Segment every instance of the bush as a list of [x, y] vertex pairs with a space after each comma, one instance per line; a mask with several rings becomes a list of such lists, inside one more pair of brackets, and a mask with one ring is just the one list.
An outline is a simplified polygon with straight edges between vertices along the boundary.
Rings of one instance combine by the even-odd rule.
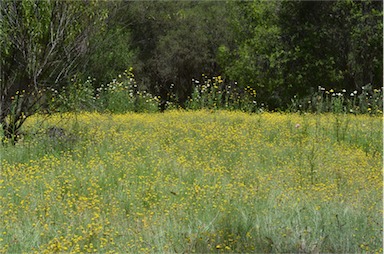
[[186, 104], [186, 108], [191, 109], [216, 109], [239, 110], [250, 112], [255, 112], [258, 108], [255, 98], [256, 98], [256, 91], [249, 86], [243, 89], [238, 86], [237, 82], [229, 83], [225, 83], [220, 76], [210, 78], [202, 74], [202, 83], [198, 80], [191, 80], [194, 84], [194, 90]]
[[291, 104], [287, 111], [298, 112], [313, 112], [322, 113], [326, 112], [341, 113], [366, 114], [366, 113], [373, 114], [382, 114], [383, 104], [383, 89], [374, 89], [370, 83], [369, 85], [363, 86], [360, 92], [356, 90], [352, 91], [347, 91], [345, 88], [340, 91], [336, 91], [332, 89], [328, 90], [322, 87], [319, 87], [317, 92], [311, 96], [303, 98], [294, 97], [291, 101]]
[[82, 79], [75, 76], [70, 81], [72, 84], [66, 87], [64, 87], [59, 91], [55, 89], [51, 89], [47, 95], [50, 101], [48, 103], [48, 112], [77, 112], [95, 110], [95, 101], [94, 90], [92, 82], [93, 81], [89, 76], [86, 81], [82, 81]]
[[[47, 98], [52, 99], [48, 104], [49, 112], [68, 112], [95, 111], [115, 113], [138, 112], [159, 112], [160, 99], [145, 90], [140, 89], [130, 68], [109, 83], [94, 89], [91, 77], [84, 82], [76, 77], [72, 78], [73, 84], [59, 92], [53, 89], [47, 92]], [[359, 91], [348, 91], [344, 89], [337, 91], [333, 89], [328, 90], [319, 86], [318, 91], [307, 97], [294, 96], [291, 100], [291, 104], [285, 109], [289, 112], [302, 112], [323, 113], [327, 112], [338, 113], [369, 114], [382, 114], [383, 104], [383, 90], [375, 88], [370, 84], [365, 86]], [[256, 98], [256, 90], [248, 86], [244, 88], [239, 86], [236, 82], [226, 82], [219, 76], [209, 77], [203, 74], [200, 80], [192, 79], [194, 89], [188, 100], [182, 106], [190, 110], [208, 109], [213, 110], [238, 110], [246, 112], [258, 112], [262, 111], [269, 106], [258, 102]], [[180, 107], [177, 96], [172, 91], [166, 105], [166, 109], [176, 109]]]
[[137, 112], [154, 112], [158, 111], [158, 99], [150, 94], [144, 90], [140, 90], [134, 78], [134, 75], [131, 69], [125, 71], [123, 75], [119, 75], [118, 78], [114, 79], [109, 83], [105, 86], [103, 85], [98, 89], [97, 87], [96, 100], [99, 110], [114, 113]]

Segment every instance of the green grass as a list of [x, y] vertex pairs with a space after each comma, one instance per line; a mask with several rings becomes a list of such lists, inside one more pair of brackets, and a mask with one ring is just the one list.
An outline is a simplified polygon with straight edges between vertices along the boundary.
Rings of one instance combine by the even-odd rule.
[[[323, 252], [342, 253], [383, 252], [382, 231], [382, 118], [364, 115], [306, 114], [284, 114], [272, 113], [254, 114], [220, 111], [201, 111], [193, 112], [171, 111], [163, 114], [129, 114], [115, 115], [83, 113], [75, 117], [70, 114], [52, 117], [40, 127], [42, 116], [35, 116], [26, 123], [24, 139], [15, 146], [1, 146], [0, 203], [0, 252], [14, 253], [29, 252], [127, 252], [131, 253], [146, 252], [169, 253], [264, 252]], [[41, 128], [47, 129], [51, 126], [59, 126], [65, 130], [65, 136], [51, 138], [42, 132], [32, 135]]]

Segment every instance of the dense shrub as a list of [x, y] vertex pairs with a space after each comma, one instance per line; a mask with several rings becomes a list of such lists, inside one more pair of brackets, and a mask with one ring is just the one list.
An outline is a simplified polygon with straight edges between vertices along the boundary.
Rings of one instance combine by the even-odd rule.
[[[73, 84], [60, 92], [52, 89], [53, 96], [49, 104], [50, 111], [68, 112], [93, 111], [116, 113], [135, 112], [158, 112], [161, 103], [165, 103], [165, 108], [170, 109], [180, 108], [176, 93], [171, 89], [167, 101], [163, 102], [157, 97], [145, 90], [141, 90], [135, 79], [131, 68], [107, 84], [94, 89], [91, 77], [83, 82], [75, 77], [71, 80]], [[361, 114], [383, 114], [383, 89], [374, 89], [372, 85], [365, 85], [360, 91], [356, 90], [352, 91], [328, 89], [319, 86], [317, 91], [309, 96], [302, 97], [294, 96], [286, 110], [290, 112], [300, 112], [323, 113], [327, 112]], [[223, 109], [228, 110], [238, 110], [248, 112], [269, 111], [269, 105], [257, 102], [256, 96], [258, 92], [250, 86], [243, 88], [235, 82], [228, 82], [220, 76], [212, 77], [203, 74], [200, 79], [192, 79], [193, 92], [189, 98], [182, 107], [188, 110], [208, 109], [213, 110]]]
[[186, 106], [189, 109], [216, 109], [239, 110], [251, 112], [255, 112], [257, 110], [258, 106], [255, 100], [256, 95], [256, 91], [249, 86], [243, 89], [238, 86], [237, 82], [225, 83], [221, 76], [213, 77], [208, 77], [202, 74], [202, 81], [196, 80], [191, 80], [194, 84], [194, 90], [189, 100], [187, 101]]
[[372, 114], [383, 114], [383, 89], [373, 89], [371, 84], [363, 86], [361, 90], [348, 91], [344, 89], [337, 91], [333, 89], [327, 90], [323, 87], [319, 87], [317, 92], [310, 96], [302, 98], [294, 97], [288, 110], [295, 112], [314, 112], [321, 113], [325, 112], [342, 113], [365, 114], [367, 113]]
[[144, 90], [139, 90], [137, 83], [136, 83], [132, 69], [124, 71], [123, 75], [119, 75], [118, 78], [112, 80], [111, 82], [96, 89], [97, 92], [95, 98], [96, 103], [97, 107], [100, 111], [105, 111], [113, 113], [138, 112], [154, 112], [158, 111], [158, 99], [150, 94]]

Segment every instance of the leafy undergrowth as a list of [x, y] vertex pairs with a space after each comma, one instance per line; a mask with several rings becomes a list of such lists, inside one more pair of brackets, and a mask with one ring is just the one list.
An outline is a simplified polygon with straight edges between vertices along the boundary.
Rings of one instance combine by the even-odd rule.
[[[322, 115], [264, 113], [251, 115], [239, 112], [209, 111], [186, 112], [171, 111], [163, 114], [132, 114], [112, 115], [91, 113], [58, 115], [41, 125], [42, 116], [35, 116], [26, 123], [24, 139], [15, 146], [1, 146], [0, 203], [0, 252], [16, 253], [25, 252], [47, 253], [56, 252], [120, 252], [124, 253], [153, 252], [201, 253], [224, 252], [331, 252], [335, 253], [382, 252], [382, 121], [380, 117], [326, 114]], [[53, 135], [37, 131], [43, 129], [52, 130], [52, 126], [60, 131]]]

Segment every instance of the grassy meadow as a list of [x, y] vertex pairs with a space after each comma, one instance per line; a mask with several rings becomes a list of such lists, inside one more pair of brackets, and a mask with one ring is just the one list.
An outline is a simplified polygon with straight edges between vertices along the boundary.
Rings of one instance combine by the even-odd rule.
[[[175, 111], [158, 114], [106, 114], [90, 113], [54, 115], [47, 120], [41, 115], [32, 116], [24, 125], [25, 136], [16, 146], [8, 145], [0, 146], [0, 253], [100, 252], [105, 253], [217, 253], [225, 252], [240, 253], [292, 252], [297, 253], [383, 253], [383, 236], [382, 117], [369, 115], [268, 113], [253, 114], [223, 111]], [[53, 126], [58, 129], [56, 133], [49, 133]]]

